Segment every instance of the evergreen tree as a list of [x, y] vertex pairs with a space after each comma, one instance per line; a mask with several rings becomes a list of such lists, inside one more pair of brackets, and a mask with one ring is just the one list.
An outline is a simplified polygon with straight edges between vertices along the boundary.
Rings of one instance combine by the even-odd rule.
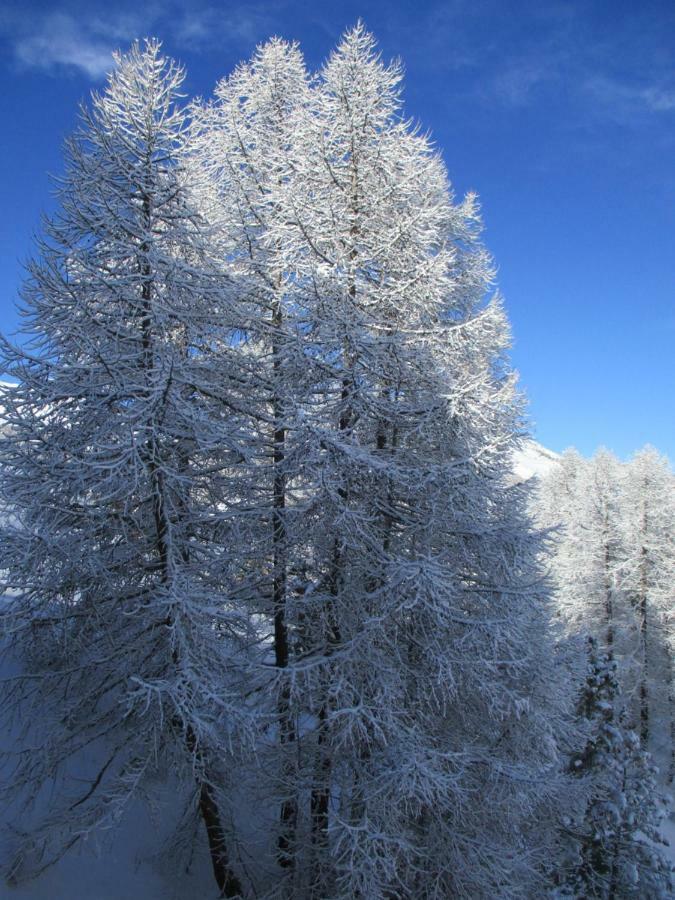
[[590, 581], [587, 601], [595, 605], [594, 614], [602, 623], [604, 642], [608, 656], [613, 659], [615, 651], [617, 608], [617, 570], [621, 557], [620, 533], [619, 529], [620, 515], [620, 473], [618, 460], [607, 450], [601, 449], [595, 455], [589, 466], [587, 480], [585, 486], [587, 507], [585, 548]]
[[[625, 469], [625, 514], [622, 521], [624, 550], [621, 577], [621, 585], [634, 609], [639, 637], [640, 674], [639, 679], [639, 729], [642, 743], [646, 748], [652, 736], [650, 725], [652, 701], [663, 700], [662, 694], [673, 675], [667, 670], [672, 651], [672, 641], [668, 619], [674, 601], [675, 550], [672, 537], [675, 532], [675, 482], [667, 460], [649, 446], [634, 456]], [[656, 671], [650, 671], [650, 663], [659, 665]], [[649, 697], [656, 690], [657, 697]]]
[[[371, 36], [359, 25], [346, 35], [323, 69], [303, 129], [305, 147], [283, 240], [295, 251], [297, 283], [306, 285], [308, 354], [322, 364], [323, 378], [304, 414], [312, 478], [303, 488], [312, 537], [308, 550], [300, 652], [292, 662], [292, 706], [307, 724], [300, 750], [310, 785], [309, 808], [300, 809], [310, 836], [309, 848], [300, 848], [311, 882], [295, 889], [316, 896], [514, 896], [539, 879], [553, 836], [539, 816], [554, 762], [558, 711], [551, 700], [544, 588], [537, 562], [539, 544], [525, 515], [523, 490], [506, 485], [512, 451], [521, 426], [519, 402], [505, 356], [509, 334], [499, 301], [484, 302], [493, 270], [479, 239], [480, 224], [475, 199], [453, 202], [444, 167], [428, 141], [400, 117], [400, 68], [381, 64]], [[302, 799], [307, 777], [297, 787]]]
[[[626, 714], [639, 732], [644, 749], [651, 748], [667, 769], [672, 767], [672, 688], [673, 666], [672, 585], [675, 562], [673, 556], [673, 477], [667, 460], [648, 447], [627, 464], [621, 464], [605, 451], [586, 461], [574, 450], [562, 455], [559, 466], [543, 481], [535, 501], [536, 516], [546, 526], [556, 530], [552, 566], [556, 589], [556, 601], [569, 634], [588, 630], [601, 639], [619, 664], [618, 676]], [[670, 728], [650, 728], [651, 719], [668, 722]]]
[[[442, 161], [427, 138], [401, 116], [401, 68], [382, 64], [371, 36], [358, 24], [312, 81], [296, 47], [272, 40], [218, 87], [213, 103], [193, 108], [191, 127], [173, 103], [183, 74], [162, 59], [154, 42], [125, 56], [70, 147], [60, 218], [52, 222], [26, 291], [28, 326], [38, 337], [31, 352], [7, 348], [8, 368], [21, 382], [7, 406], [11, 431], [0, 443], [6, 523], [0, 563], [16, 596], [4, 615], [18, 648], [32, 654], [34, 673], [48, 707], [41, 753], [25, 754], [15, 784], [29, 791], [90, 740], [112, 748], [87, 785], [52, 811], [42, 830], [58, 853], [64, 818], [77, 836], [116, 820], [153, 773], [169, 767], [204, 821], [216, 880], [228, 897], [248, 891], [233, 857], [229, 821], [244, 829], [234, 797], [256, 782], [254, 823], [279, 864], [271, 875], [258, 865], [250, 890], [268, 897], [517, 897], [536, 894], [557, 862], [557, 823], [549, 814], [565, 785], [556, 742], [569, 725], [556, 677], [541, 540], [526, 514], [527, 490], [510, 479], [511, 456], [523, 429], [520, 399], [508, 361], [509, 328], [498, 296], [489, 300], [494, 268], [481, 243], [476, 198], [455, 202]], [[9, 700], [30, 716], [33, 672], [11, 687]]]
[[608, 451], [600, 449], [591, 460], [586, 460], [574, 450], [568, 450], [562, 455], [559, 467], [543, 480], [536, 499], [537, 517], [546, 527], [554, 529], [554, 553], [552, 559], [552, 573], [556, 589], [556, 603], [568, 634], [591, 632], [599, 640], [612, 659], [617, 651], [620, 658], [626, 658], [626, 610], [619, 584], [623, 552], [623, 541], [621, 529], [623, 502], [621, 463]]
[[542, 527], [551, 530], [553, 552], [551, 556], [552, 573], [557, 590], [557, 603], [559, 611], [569, 630], [580, 626], [588, 612], [585, 608], [588, 587], [585, 569], [580, 563], [584, 555], [584, 546], [586, 539], [586, 508], [581, 500], [588, 494], [586, 485], [588, 462], [574, 448], [568, 448], [560, 457], [559, 464], [541, 480], [533, 496], [533, 513]]
[[[249, 722], [240, 700], [250, 625], [245, 610], [236, 603], [236, 573], [226, 549], [231, 536], [226, 502], [238, 462], [248, 455], [247, 430], [234, 402], [235, 349], [227, 339], [231, 288], [211, 259], [204, 224], [193, 205], [178, 149], [186, 118], [176, 103], [184, 72], [161, 55], [158, 42], [151, 41], [119, 58], [106, 90], [82, 111], [82, 127], [67, 144], [67, 172], [60, 186], [60, 213], [49, 223], [24, 291], [28, 349], [6, 347], [6, 370], [20, 382], [3, 400], [8, 428], [0, 440], [3, 516], [0, 565], [11, 600], [2, 609], [3, 626], [11, 633], [14, 649], [28, 657], [26, 674], [8, 684], [4, 699], [31, 728], [10, 785], [29, 799], [56, 772], [65, 773], [61, 791], [29, 843], [17, 855], [16, 877], [45, 865], [95, 829], [116, 824], [134, 797], [151, 788], [154, 773], [172, 771], [188, 805], [199, 811], [205, 827], [216, 880], [226, 896], [236, 896], [241, 888], [228, 852], [227, 782], [233, 747], [245, 745]], [[102, 746], [106, 753], [87, 781], [68, 777], [68, 761], [91, 747], [93, 759]]]
[[245, 302], [239, 304], [240, 338], [246, 348], [245, 403], [257, 412], [255, 428], [256, 452], [246, 488], [239, 482], [245, 508], [247, 539], [240, 533], [240, 553], [246, 545], [255, 549], [248, 553], [250, 599], [266, 619], [260, 635], [263, 647], [272, 646], [277, 678], [269, 688], [275, 693], [281, 746], [273, 759], [260, 755], [266, 773], [277, 770], [281, 781], [274, 788], [266, 779], [267, 804], [280, 795], [279, 860], [283, 867], [292, 868], [297, 814], [296, 783], [289, 773], [296, 763], [296, 726], [290, 706], [289, 663], [298, 639], [294, 599], [302, 585], [302, 569], [307, 546], [304, 513], [307, 476], [303, 416], [299, 413], [311, 399], [313, 364], [306, 350], [307, 320], [303, 284], [297, 279], [297, 251], [283, 238], [297, 188], [298, 155], [304, 153], [303, 111], [310, 103], [309, 79], [299, 48], [276, 38], [259, 47], [249, 63], [243, 64], [217, 85], [213, 102], [193, 107], [193, 124], [186, 145], [188, 164], [197, 171], [202, 189], [201, 207], [214, 224], [215, 245], [227, 271], [234, 275]]
[[571, 824], [579, 844], [579, 860], [565, 886], [569, 896], [615, 900], [624, 897], [665, 898], [671, 896], [673, 885], [670, 867], [658, 848], [663, 842], [658, 829], [664, 806], [657, 789], [655, 769], [647, 752], [641, 748], [639, 738], [616, 717], [618, 685], [616, 661], [598, 651], [596, 640], [592, 637], [589, 641], [589, 657], [587, 679], [579, 704], [579, 714], [590, 724], [590, 735], [583, 753], [572, 761], [571, 770], [576, 776], [585, 780], [589, 791], [589, 799], [583, 820]]

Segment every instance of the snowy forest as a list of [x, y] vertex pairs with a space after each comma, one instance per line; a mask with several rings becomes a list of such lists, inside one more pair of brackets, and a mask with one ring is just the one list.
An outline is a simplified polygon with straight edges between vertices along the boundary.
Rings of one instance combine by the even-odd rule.
[[20, 900], [198, 900], [219, 897], [273, 900], [565, 898], [667, 898], [673, 895], [668, 793], [675, 777], [675, 481], [669, 461], [649, 446], [624, 463], [609, 452], [546, 454], [541, 471], [517, 472], [524, 453], [537, 454], [509, 354], [510, 334], [475, 196], [455, 197], [439, 149], [401, 107], [402, 67], [381, 59], [373, 36], [360, 24], [347, 32], [319, 72], [308, 72], [299, 45], [272, 38], [217, 84], [210, 100], [184, 97], [184, 71], [150, 39], [117, 56], [106, 87], [81, 108], [79, 129], [67, 140], [56, 214], [46, 219], [22, 292], [23, 340], [3, 343], [0, 452], [1, 819], [0, 896]]

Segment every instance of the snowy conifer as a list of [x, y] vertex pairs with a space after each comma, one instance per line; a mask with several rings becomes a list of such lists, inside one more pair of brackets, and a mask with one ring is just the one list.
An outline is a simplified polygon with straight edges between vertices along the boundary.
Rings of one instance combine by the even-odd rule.
[[296, 892], [335, 897], [410, 895], [429, 897], [515, 895], [540, 876], [549, 834], [538, 814], [555, 753], [552, 735], [558, 713], [550, 703], [543, 589], [521, 488], [507, 488], [507, 471], [520, 424], [519, 402], [505, 358], [509, 332], [498, 301], [484, 302], [493, 272], [479, 240], [479, 219], [474, 198], [454, 204], [443, 165], [428, 141], [400, 117], [400, 68], [381, 64], [371, 36], [359, 25], [347, 34], [320, 74], [314, 105], [304, 124], [308, 152], [302, 156], [283, 241], [295, 250], [297, 284], [305, 286], [308, 354], [322, 365], [323, 379], [304, 411], [311, 479], [303, 489], [312, 538], [308, 547], [298, 652], [291, 662], [292, 706], [306, 724], [300, 745], [299, 815], [310, 845], [298, 849], [312, 883], [297, 883]]
[[[561, 459], [561, 465], [544, 480], [539, 495], [539, 506], [545, 525], [558, 529], [553, 565], [553, 572], [557, 586], [557, 604], [569, 631], [591, 632], [600, 639], [611, 657], [616, 650], [617, 626], [624, 613], [618, 585], [622, 556], [621, 513], [622, 509], [621, 464], [609, 451], [599, 450], [591, 460], [586, 460], [573, 450], [567, 450]], [[619, 641], [623, 636], [619, 628]]]
[[[49, 223], [24, 289], [26, 349], [6, 347], [6, 370], [20, 382], [4, 399], [8, 430], [0, 441], [2, 504], [11, 513], [3, 522], [0, 563], [11, 599], [1, 612], [14, 649], [28, 658], [26, 674], [5, 685], [4, 704], [12, 704], [30, 728], [11, 781], [21, 797], [33, 797], [44, 782], [61, 772], [61, 788], [46, 816], [18, 851], [14, 876], [29, 874], [93, 831], [116, 824], [135, 797], [152, 787], [154, 774], [171, 772], [187, 805], [203, 818], [216, 880], [226, 896], [236, 896], [241, 888], [229, 857], [226, 783], [233, 747], [245, 745], [248, 725], [239, 700], [249, 622], [236, 600], [237, 575], [228, 548], [230, 529], [226, 502], [239, 461], [247, 457], [247, 435], [228, 373], [237, 373], [228, 339], [230, 287], [209, 257], [208, 236], [193, 204], [177, 150], [186, 121], [176, 102], [184, 73], [151, 41], [119, 57], [106, 89], [82, 113], [81, 128], [67, 144], [67, 170], [59, 189], [60, 211]], [[91, 752], [91, 771], [68, 772], [69, 760]]]
[[[624, 465], [603, 450], [587, 461], [573, 450], [562, 455], [559, 467], [544, 479], [537, 496], [537, 515], [545, 525], [556, 529], [552, 567], [556, 588], [556, 602], [569, 633], [590, 632], [600, 639], [619, 664], [618, 676], [626, 715], [641, 737], [644, 748], [653, 750], [660, 764], [672, 766], [671, 752], [673, 627], [672, 623], [673, 577], [675, 566], [673, 543], [673, 477], [667, 460], [648, 447]], [[666, 728], [650, 729], [651, 717], [666, 723]]]
[[[636, 719], [643, 748], [651, 748], [667, 769], [673, 769], [675, 711], [673, 707], [673, 661], [675, 657], [675, 623], [673, 617], [675, 597], [675, 480], [667, 459], [652, 448], [646, 447], [634, 456], [625, 468], [623, 481], [624, 511], [621, 522], [623, 558], [620, 573], [620, 584], [634, 613], [635, 653], [637, 660], [636, 692], [639, 696]], [[670, 727], [661, 728], [659, 722], [668, 723]]]
[[627, 898], [639, 896], [653, 900], [670, 897], [673, 885], [670, 867], [657, 846], [662, 842], [658, 828], [665, 809], [656, 784], [656, 771], [647, 752], [641, 748], [639, 738], [616, 715], [618, 686], [616, 661], [598, 651], [596, 639], [590, 638], [588, 672], [578, 711], [590, 726], [590, 735], [583, 753], [572, 760], [571, 771], [587, 783], [589, 798], [583, 819], [570, 824], [579, 847], [579, 862], [570, 875], [565, 886], [569, 895], [578, 898]]
[[[197, 169], [203, 189], [202, 204], [216, 227], [216, 246], [226, 269], [235, 275], [244, 300], [240, 329], [247, 356], [246, 402], [259, 411], [255, 432], [256, 452], [249, 474], [246, 514], [255, 554], [251, 554], [251, 593], [259, 598], [261, 647], [271, 647], [277, 676], [262, 699], [274, 692], [279, 741], [271, 754], [260, 753], [264, 771], [257, 779], [267, 792], [264, 803], [273, 807], [276, 798], [280, 807], [280, 828], [277, 845], [280, 865], [293, 868], [297, 805], [296, 743], [297, 718], [290, 706], [289, 663], [297, 647], [297, 615], [293, 601], [303, 586], [302, 572], [307, 551], [307, 529], [304, 515], [308, 483], [304, 412], [312, 400], [314, 368], [311, 354], [307, 352], [306, 286], [298, 277], [298, 249], [283, 238], [297, 190], [298, 156], [306, 152], [303, 125], [311, 99], [308, 76], [298, 47], [275, 38], [257, 49], [253, 57], [217, 85], [213, 102], [193, 108], [194, 124], [186, 146], [189, 164]], [[277, 785], [270, 784], [269, 775], [277, 772]]]
[[[65, 814], [77, 834], [116, 820], [148, 775], [169, 764], [206, 823], [216, 879], [228, 896], [244, 890], [225, 822], [241, 820], [234, 799], [242, 785], [257, 784], [256, 845], [269, 851], [252, 876], [257, 897], [502, 898], [536, 895], [557, 862], [556, 823], [546, 804], [557, 806], [562, 776], [556, 741], [565, 723], [548, 627], [547, 587], [540, 569], [541, 541], [526, 515], [526, 487], [511, 484], [510, 465], [522, 426], [521, 403], [508, 361], [509, 327], [499, 298], [488, 299], [494, 272], [481, 240], [476, 198], [455, 202], [442, 161], [427, 138], [401, 116], [401, 68], [383, 64], [362, 25], [347, 33], [315, 80], [308, 79], [298, 48], [275, 39], [217, 87], [214, 103], [194, 108], [191, 129], [172, 104], [181, 74], [163, 63], [155, 43], [124, 58], [70, 149], [71, 166], [62, 191], [63, 216], [52, 224], [26, 291], [29, 327], [39, 336], [35, 352], [10, 351], [9, 367], [21, 382], [7, 409], [12, 433], [1, 443], [4, 509], [12, 511], [0, 560], [16, 596], [5, 617], [20, 649], [35, 632], [34, 669], [50, 708], [42, 752], [24, 757], [16, 786], [37, 785], [82, 742], [110, 740], [113, 753], [53, 815], [41, 834], [53, 837]], [[33, 680], [24, 678], [9, 696], [25, 712]]]

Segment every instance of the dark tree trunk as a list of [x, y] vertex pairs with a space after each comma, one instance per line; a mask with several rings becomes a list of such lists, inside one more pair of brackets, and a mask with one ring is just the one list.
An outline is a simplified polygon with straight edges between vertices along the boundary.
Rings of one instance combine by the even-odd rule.
[[670, 784], [675, 784], [675, 688], [673, 670], [675, 667], [671, 659], [670, 678], [670, 687], [668, 699], [669, 704], [670, 718], [671, 753], [668, 782]]
[[[313, 852], [313, 890], [324, 892], [321, 873], [321, 858], [327, 856], [332, 762], [327, 746], [328, 740], [327, 723], [329, 707], [327, 698], [322, 701], [318, 716], [318, 763], [310, 801], [312, 846]], [[331, 654], [341, 643], [341, 632], [337, 606], [343, 574], [344, 560], [340, 541], [336, 538], [333, 544], [331, 561], [327, 580], [332, 597], [326, 612], [327, 618], [325, 640], [327, 647], [327, 654]], [[338, 431], [344, 438], [348, 437], [359, 416], [353, 407], [357, 385], [352, 369], [354, 362], [348, 340], [343, 341], [340, 411], [337, 424]], [[350, 233], [353, 243], [349, 253], [350, 270], [348, 274], [347, 293], [351, 303], [355, 304], [357, 295], [356, 272], [358, 253], [355, 243], [360, 231], [357, 221], [359, 213], [358, 180], [356, 169], [352, 160], [351, 193], [351, 206], [352, 222]], [[338, 495], [345, 506], [349, 503], [349, 491], [346, 485], [338, 487]], [[327, 684], [323, 692], [326, 698], [328, 691]]]
[[609, 525], [607, 515], [605, 512], [604, 531], [604, 559], [603, 557], [604, 571], [605, 610], [607, 657], [611, 662], [614, 657], [614, 624], [613, 595], [610, 566], [611, 562], [611, 556], [609, 538]]
[[[204, 776], [198, 780], [199, 796], [199, 810], [205, 825], [214, 875], [222, 896], [232, 898], [241, 895], [241, 884], [230, 868], [224, 831], [212, 788]], [[160, 464], [160, 448], [153, 424], [145, 446], [146, 462], [151, 488], [156, 547], [161, 581], [167, 583], [169, 579], [169, 543], [170, 524], [166, 510], [164, 481]], [[143, 279], [141, 288], [142, 308], [141, 330], [142, 366], [151, 378], [155, 366], [153, 340], [152, 291], [152, 272], [148, 257], [149, 247], [144, 242], [141, 246], [140, 271]], [[187, 751], [203, 764], [203, 752], [199, 747], [192, 727], [188, 724], [185, 741]], [[151, 224], [151, 205], [149, 197], [143, 197], [143, 208], [148, 230]], [[171, 655], [172, 664], [176, 666], [179, 662], [178, 651], [174, 649]], [[172, 624], [172, 615], [170, 611], [164, 623], [168, 629]]]
[[[272, 400], [274, 424], [273, 443], [273, 596], [275, 665], [281, 669], [287, 668], [289, 663], [289, 640], [286, 605], [287, 589], [287, 532], [284, 514], [286, 506], [286, 475], [284, 470], [286, 434], [283, 403], [278, 391], [282, 370], [281, 349], [279, 344], [282, 321], [282, 307], [277, 299], [272, 315], [273, 331], [272, 348], [275, 391]], [[298, 809], [296, 797], [290, 796], [282, 802], [280, 814], [280, 831], [277, 845], [279, 866], [292, 870], [295, 861], [294, 848]], [[295, 743], [295, 730], [290, 713], [290, 689], [284, 683], [278, 701], [278, 709], [281, 745], [286, 746]]]
[[206, 781], [202, 781], [200, 786], [199, 805], [200, 813], [205, 824], [213, 872], [222, 897], [231, 898], [239, 897], [242, 893], [241, 884], [230, 868], [224, 831], [219, 812], [212, 790]]
[[[643, 544], [641, 551], [640, 592], [638, 606], [642, 663], [642, 667], [640, 687], [640, 736], [643, 748], [647, 750], [650, 734], [649, 690], [648, 685], [649, 665], [647, 639], [648, 635], [648, 579], [647, 570], [648, 566], [647, 549]], [[643, 528], [647, 526], [643, 515]]]
[[241, 883], [232, 870], [230, 866], [224, 827], [207, 771], [203, 769], [204, 761], [204, 754], [198, 745], [194, 731], [189, 725], [185, 737], [186, 747], [190, 755], [194, 755], [201, 769], [196, 781], [199, 793], [199, 811], [205, 826], [213, 873], [221, 896], [229, 898], [239, 897], [242, 893]]

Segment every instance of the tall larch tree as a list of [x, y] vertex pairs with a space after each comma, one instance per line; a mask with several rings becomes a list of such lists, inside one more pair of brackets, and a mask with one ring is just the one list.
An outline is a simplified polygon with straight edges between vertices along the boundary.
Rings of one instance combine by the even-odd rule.
[[[637, 640], [639, 709], [637, 726], [644, 749], [651, 748], [668, 769], [672, 766], [672, 759], [664, 759], [664, 750], [671, 745], [674, 710], [672, 706], [674, 645], [672, 612], [675, 599], [675, 481], [668, 460], [651, 447], [646, 447], [634, 456], [625, 468], [624, 480], [625, 511], [621, 521], [623, 540], [623, 559], [620, 575], [620, 583], [634, 612]], [[655, 725], [660, 721], [670, 721], [670, 729]]]
[[615, 456], [605, 449], [600, 449], [594, 456], [586, 472], [587, 479], [582, 499], [587, 505], [585, 526], [588, 532], [585, 547], [589, 580], [589, 594], [587, 603], [595, 606], [594, 613], [603, 624], [605, 649], [610, 660], [615, 657], [616, 623], [618, 610], [617, 573], [621, 557], [621, 540], [619, 528], [621, 495], [619, 480], [620, 476], [619, 463]]
[[[306, 153], [304, 125], [311, 99], [310, 80], [299, 47], [275, 38], [257, 49], [249, 63], [242, 64], [216, 87], [213, 101], [193, 108], [193, 125], [186, 145], [188, 162], [199, 173], [203, 208], [217, 230], [215, 244], [225, 272], [235, 277], [242, 296], [239, 340], [246, 351], [246, 403], [255, 416], [256, 449], [243, 498], [243, 514], [250, 540], [240, 542], [239, 552], [249, 556], [249, 595], [261, 614], [261, 647], [272, 655], [276, 673], [262, 697], [263, 707], [273, 692], [279, 744], [271, 755], [259, 754], [266, 774], [267, 803], [280, 805], [277, 853], [282, 869], [294, 869], [297, 816], [296, 736], [297, 716], [290, 703], [291, 659], [297, 648], [297, 612], [294, 600], [302, 590], [307, 528], [304, 513], [308, 475], [302, 412], [311, 400], [315, 364], [307, 348], [308, 329], [304, 284], [297, 278], [298, 248], [284, 239], [297, 184], [300, 155]], [[269, 728], [269, 708], [260, 721]], [[268, 779], [276, 771], [276, 786]]]
[[573, 450], [568, 450], [562, 455], [560, 465], [543, 480], [537, 501], [539, 513], [546, 525], [557, 530], [552, 566], [556, 587], [556, 602], [569, 631], [591, 632], [598, 638], [611, 657], [614, 655], [618, 620], [622, 611], [618, 589], [619, 573], [622, 556], [622, 540], [620, 527], [622, 503], [621, 464], [608, 450], [599, 450], [590, 461]]
[[581, 501], [587, 491], [586, 484], [588, 462], [574, 448], [568, 448], [561, 454], [558, 465], [541, 479], [533, 496], [533, 512], [537, 520], [543, 527], [551, 530], [552, 551], [549, 562], [556, 592], [558, 610], [567, 630], [578, 630], [587, 618], [588, 611], [585, 607], [588, 593], [586, 571], [578, 562], [583, 555], [586, 540], [585, 509]]
[[[508, 359], [509, 328], [499, 297], [491, 297], [494, 267], [482, 243], [477, 199], [455, 200], [442, 160], [427, 137], [402, 117], [401, 68], [381, 62], [371, 35], [360, 25], [348, 32], [315, 79], [309, 78], [297, 47], [274, 39], [218, 86], [213, 102], [192, 108], [190, 126], [174, 102], [183, 76], [151, 43], [124, 56], [69, 148], [70, 167], [61, 191], [62, 215], [51, 223], [25, 292], [28, 329], [38, 337], [30, 350], [6, 349], [8, 369], [20, 380], [8, 403], [9, 432], [0, 444], [6, 517], [0, 561], [14, 596], [3, 617], [18, 649], [31, 655], [31, 676], [12, 682], [7, 699], [24, 712], [45, 699], [48, 711], [17, 771], [16, 787], [29, 792], [88, 742], [110, 748], [87, 782], [55, 808], [41, 833], [57, 845], [65, 818], [76, 836], [116, 820], [156, 772], [171, 766], [187, 802], [203, 819], [215, 876], [222, 894], [291, 898], [478, 898], [536, 896], [557, 864], [560, 788], [569, 786], [557, 740], [570, 727], [557, 681], [541, 542], [526, 513], [527, 487], [511, 483], [512, 454], [523, 431], [522, 404]], [[234, 851], [256, 831], [249, 846], [262, 851], [248, 881]], [[241, 798], [251, 785], [251, 813], [243, 816]]]
[[[1, 607], [2, 625], [12, 638], [12, 648], [27, 657], [25, 674], [3, 686], [5, 704], [14, 706], [30, 729], [10, 783], [24, 799], [35, 797], [41, 785], [61, 771], [61, 789], [27, 846], [17, 848], [15, 877], [35, 871], [92, 831], [117, 824], [134, 798], [153, 788], [155, 774], [172, 771], [187, 804], [201, 815], [217, 884], [225, 896], [237, 896], [241, 887], [229, 850], [228, 769], [234, 747], [247, 745], [248, 721], [240, 701], [250, 627], [245, 609], [236, 602], [236, 576], [223, 549], [231, 542], [227, 501], [237, 464], [248, 457], [248, 433], [236, 408], [234, 345], [226, 339], [231, 287], [210, 257], [208, 235], [194, 206], [178, 150], [186, 119], [176, 104], [184, 74], [151, 40], [118, 58], [106, 89], [82, 109], [80, 130], [66, 144], [67, 169], [59, 187], [60, 211], [50, 220], [24, 289], [26, 343], [18, 349], [5, 344], [5, 370], [19, 382], [4, 398], [6, 426], [0, 441], [2, 520], [0, 566], [11, 600]], [[100, 764], [69, 779], [69, 760], [85, 752]]]
[[309, 836], [296, 895], [343, 897], [461, 897], [516, 896], [543, 876], [544, 856], [552, 851], [552, 832], [542, 825], [541, 805], [556, 757], [554, 736], [559, 712], [549, 693], [545, 592], [536, 560], [539, 545], [525, 514], [523, 489], [507, 487], [507, 474], [521, 425], [520, 404], [506, 357], [508, 328], [498, 300], [486, 301], [493, 270], [479, 239], [480, 222], [474, 197], [455, 204], [442, 163], [429, 141], [401, 117], [401, 68], [382, 64], [372, 38], [360, 24], [346, 35], [319, 75], [315, 101], [304, 128], [307, 139], [284, 241], [297, 247], [297, 279], [306, 289], [308, 354], [323, 364], [324, 377], [304, 414], [312, 477], [305, 487], [312, 538], [308, 545], [300, 651], [293, 661], [291, 704], [305, 724], [299, 749], [305, 775], [298, 788]]

